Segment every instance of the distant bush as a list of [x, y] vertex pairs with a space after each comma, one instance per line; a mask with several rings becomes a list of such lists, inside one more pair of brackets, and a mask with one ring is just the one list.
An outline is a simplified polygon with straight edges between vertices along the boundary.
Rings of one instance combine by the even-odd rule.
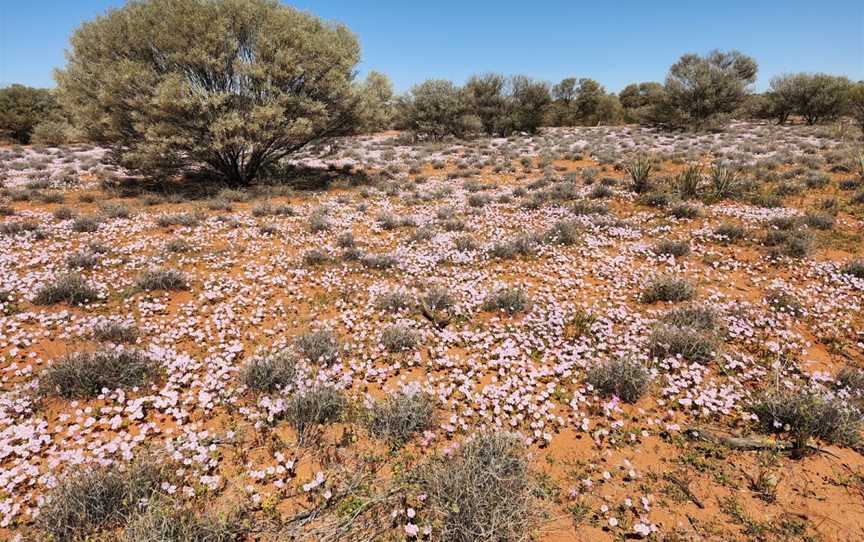
[[59, 109], [52, 91], [45, 89], [39, 89], [17, 84], [0, 89], [0, 136], [9, 138], [21, 144], [29, 144], [35, 128], [47, 118], [57, 114]]
[[414, 86], [402, 100], [400, 106], [405, 127], [414, 132], [437, 140], [449, 135], [463, 137], [482, 131], [482, 121], [476, 114], [472, 114], [464, 94], [455, 84], [445, 80], [428, 80], [418, 85]]
[[757, 64], [752, 58], [737, 51], [723, 52], [714, 50], [703, 57], [695, 54], [683, 55], [680, 60], [671, 66], [665, 81], [663, 97], [655, 107], [652, 116], [665, 124], [702, 129], [711, 127], [724, 122], [742, 104], [748, 93], [749, 86], [756, 80]]
[[650, 380], [650, 376], [647, 370], [637, 362], [624, 357], [594, 367], [588, 371], [586, 381], [603, 395], [608, 397], [614, 395], [629, 403], [636, 403], [647, 390]]
[[79, 27], [72, 36], [67, 65], [57, 72], [58, 100], [94, 141], [110, 145], [122, 165], [132, 170], [164, 176], [202, 168], [232, 185], [248, 184], [283, 157], [309, 144], [353, 130], [361, 121], [363, 90], [352, 85], [360, 53], [358, 42], [345, 26], [324, 22], [309, 13], [267, 0], [184, 2], [181, 10], [171, 0], [147, 0], [125, 4]]
[[664, 87], [660, 83], [652, 82], [643, 82], [645, 83], [631, 84], [626, 86], [619, 94], [619, 101], [624, 110], [625, 120], [629, 122], [649, 123], [654, 121], [655, 110], [664, 98]]
[[823, 121], [835, 119], [845, 112], [851, 84], [848, 78], [819, 73], [815, 74], [805, 73], [798, 73], [778, 76], [771, 79], [768, 95], [775, 117], [781, 124], [787, 120], [790, 114], [796, 114], [802, 116], [809, 125]]
[[864, 136], [864, 82], [860, 81], [850, 87], [847, 95], [849, 112], [862, 132], [862, 136]]

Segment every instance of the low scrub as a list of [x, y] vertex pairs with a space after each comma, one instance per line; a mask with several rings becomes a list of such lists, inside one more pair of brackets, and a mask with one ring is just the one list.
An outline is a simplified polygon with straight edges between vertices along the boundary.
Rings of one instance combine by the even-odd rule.
[[146, 355], [136, 350], [120, 349], [92, 352], [83, 352], [72, 354], [53, 363], [44, 370], [39, 379], [40, 396], [56, 394], [65, 398], [84, 397], [91, 397], [101, 394], [103, 389], [112, 390], [119, 388], [129, 388], [144, 385], [156, 375], [156, 366]]
[[37, 305], [50, 305], [62, 302], [68, 303], [71, 305], [80, 305], [89, 303], [97, 299], [97, 291], [87, 283], [80, 275], [74, 274], [69, 274], [61, 276], [42, 286], [37, 292], [33, 302]]
[[588, 371], [586, 381], [602, 395], [607, 397], [616, 396], [628, 403], [635, 403], [647, 391], [650, 381], [650, 374], [641, 364], [628, 358], [620, 358], [595, 367]]
[[240, 375], [241, 382], [248, 388], [257, 392], [272, 392], [294, 383], [297, 376], [297, 364], [294, 356], [289, 350], [275, 350], [264, 355], [252, 358], [242, 369]]
[[394, 394], [390, 394], [386, 399], [374, 403], [366, 410], [366, 425], [371, 433], [376, 437], [385, 439], [393, 445], [399, 445], [407, 441], [413, 436], [418, 433], [432, 428], [435, 421], [435, 411], [436, 403], [434, 397], [422, 391], [410, 389], [406, 389]]
[[62, 479], [58, 485], [50, 491], [36, 521], [36, 527], [50, 537], [53, 542], [70, 542], [90, 540], [90, 535], [108, 529], [116, 529], [132, 516], [140, 504], [156, 495], [162, 482], [169, 478], [169, 472], [177, 468], [169, 463], [148, 457], [136, 461], [126, 468], [118, 466], [100, 466], [87, 469], [73, 469], [74, 473]]
[[653, 303], [658, 301], [675, 302], [685, 301], [691, 299], [695, 294], [695, 289], [687, 280], [668, 275], [664, 275], [656, 278], [650, 281], [643, 290], [641, 294], [641, 301], [644, 303]]
[[768, 392], [755, 400], [749, 408], [757, 418], [759, 429], [766, 433], [788, 433], [792, 441], [793, 449], [799, 456], [807, 451], [811, 439], [818, 438], [826, 442], [849, 446], [856, 444], [860, 441], [862, 426], [864, 419], [860, 410], [840, 398], [823, 395], [810, 390], [787, 391]]
[[417, 476], [422, 489], [427, 496], [433, 520], [438, 527], [439, 539], [455, 542], [494, 541], [518, 541], [527, 540], [535, 522], [536, 507], [531, 495], [533, 488], [529, 471], [529, 460], [521, 440], [515, 435], [499, 433], [478, 434], [465, 443], [455, 457], [442, 458], [431, 461], [419, 469]]

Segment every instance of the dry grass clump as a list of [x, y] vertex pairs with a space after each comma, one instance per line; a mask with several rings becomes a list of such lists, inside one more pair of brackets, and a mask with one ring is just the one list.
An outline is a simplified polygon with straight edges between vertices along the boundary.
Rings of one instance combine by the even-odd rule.
[[430, 394], [417, 390], [403, 390], [397, 393], [388, 395], [386, 399], [374, 403], [367, 409], [365, 422], [370, 432], [376, 437], [385, 439], [393, 445], [400, 445], [409, 440], [417, 433], [430, 429], [435, 424], [435, 413], [436, 401]]
[[745, 238], [747, 233], [743, 227], [730, 223], [723, 223], [714, 228], [714, 234], [722, 237], [724, 241], [737, 241]]
[[80, 275], [74, 274], [69, 274], [53, 279], [53, 282], [43, 285], [37, 292], [33, 302], [37, 305], [50, 305], [65, 301], [71, 305], [79, 305], [91, 302], [97, 298], [97, 293]]
[[298, 337], [296, 341], [296, 345], [299, 351], [311, 362], [324, 365], [330, 365], [338, 358], [340, 349], [340, 344], [338, 339], [333, 332], [328, 329], [320, 329]]
[[319, 249], [311, 249], [304, 252], [302, 257], [304, 265], [312, 267], [322, 265], [331, 261], [331, 257], [326, 251]]
[[17, 221], [11, 221], [0, 223], [0, 235], [9, 236], [17, 235], [28, 232], [38, 231], [39, 227], [38, 223], [30, 220], [19, 220]]
[[523, 289], [517, 287], [505, 286], [494, 291], [487, 296], [482, 305], [483, 310], [488, 311], [503, 311], [510, 315], [528, 310], [531, 304], [530, 299]]
[[658, 255], [669, 255], [677, 257], [682, 257], [690, 254], [691, 249], [689, 243], [686, 241], [662, 240], [655, 244], [652, 248], [653, 252]]
[[284, 349], [269, 352], [262, 356], [257, 356], [251, 359], [243, 368], [240, 373], [240, 380], [248, 388], [257, 392], [272, 392], [293, 383], [297, 376], [297, 365], [296, 360], [290, 351]]
[[690, 327], [680, 327], [669, 325], [660, 325], [653, 331], [649, 341], [649, 349], [653, 357], [662, 358], [678, 356], [693, 362], [704, 363], [714, 359], [718, 346], [716, 340], [710, 335]]
[[381, 338], [381, 343], [388, 352], [395, 353], [413, 350], [417, 345], [419, 341], [417, 333], [405, 324], [393, 324], [384, 329]]
[[134, 343], [137, 339], [139, 335], [139, 331], [134, 325], [125, 323], [111, 321], [98, 324], [94, 327], [92, 334], [94, 340], [101, 341], [106, 341], [116, 343]]
[[819, 438], [827, 442], [849, 446], [859, 443], [864, 422], [861, 411], [841, 398], [833, 397], [809, 390], [771, 391], [757, 398], [750, 406], [751, 412], [757, 416], [759, 429], [766, 433], [788, 433], [792, 440], [793, 448], [799, 455], [806, 451], [810, 438]]
[[639, 400], [648, 388], [650, 381], [650, 375], [647, 369], [637, 362], [628, 358], [620, 358], [594, 367], [588, 371], [586, 381], [604, 396], [616, 396], [628, 403], [634, 403]]
[[155, 375], [157, 370], [153, 361], [140, 351], [124, 349], [91, 352], [81, 352], [72, 354], [53, 363], [42, 372], [39, 379], [39, 392], [41, 396], [56, 394], [65, 398], [82, 397], [91, 397], [101, 394], [103, 389], [113, 390], [119, 388], [129, 388], [144, 385]]
[[159, 490], [160, 484], [169, 477], [169, 471], [177, 468], [166, 462], [149, 457], [135, 461], [125, 469], [116, 466], [97, 466], [84, 471], [73, 469], [75, 473], [65, 478], [49, 493], [47, 503], [41, 508], [35, 527], [48, 535], [53, 542], [68, 542], [88, 540], [91, 534], [107, 529], [116, 529], [135, 513], [139, 504], [153, 497]]
[[396, 257], [389, 254], [368, 254], [363, 256], [361, 260], [364, 265], [372, 269], [377, 269], [381, 270], [393, 268], [398, 263]]
[[202, 515], [183, 505], [166, 499], [160, 499], [148, 505], [145, 512], [133, 516], [123, 531], [121, 542], [234, 542], [240, 540], [245, 530], [236, 516], [229, 516], [208, 514]]
[[66, 259], [66, 264], [69, 269], [89, 269], [95, 267], [98, 262], [98, 258], [95, 254], [88, 252], [81, 251], [70, 254]]
[[709, 307], [700, 306], [693, 304], [675, 308], [666, 313], [662, 319], [663, 322], [670, 325], [680, 327], [688, 327], [699, 330], [706, 331], [715, 330], [718, 326], [718, 316], [715, 310]]
[[424, 306], [433, 311], [445, 311], [451, 309], [455, 304], [455, 299], [448, 288], [441, 286], [433, 286], [426, 291], [422, 297], [421, 300]]
[[864, 279], [864, 259], [857, 259], [849, 261], [840, 268], [841, 273], [855, 277], [855, 278]]
[[864, 371], [856, 367], [847, 366], [840, 370], [835, 378], [836, 385], [841, 388], [847, 388], [854, 393], [859, 393], [864, 392]]
[[702, 212], [698, 206], [688, 203], [679, 203], [671, 208], [669, 211], [670, 216], [672, 216], [678, 219], [692, 219], [701, 216]]
[[190, 287], [187, 277], [181, 271], [170, 269], [154, 269], [145, 271], [136, 279], [135, 286], [138, 290], [144, 291], [165, 290], [188, 290]]
[[544, 241], [551, 244], [568, 245], [573, 245], [577, 243], [581, 234], [581, 227], [578, 222], [570, 220], [564, 220], [555, 223], [544, 235]]
[[691, 299], [695, 294], [695, 289], [687, 280], [668, 275], [664, 275], [652, 279], [643, 290], [641, 294], [641, 301], [644, 303], [653, 303], [658, 301], [675, 302], [685, 301]]
[[504, 542], [528, 540], [535, 520], [536, 508], [531, 497], [532, 487], [529, 470], [529, 460], [521, 440], [516, 435], [497, 433], [484, 433], [466, 442], [456, 457], [435, 459], [420, 468], [417, 477], [421, 488], [428, 497], [429, 506], [440, 540], [459, 542], [490, 541]]
[[178, 226], [193, 227], [198, 225], [202, 219], [200, 215], [191, 213], [183, 212], [181, 213], [173, 213], [163, 214], [157, 217], [156, 221], [157, 225], [161, 227]]
[[303, 433], [308, 429], [315, 426], [339, 421], [347, 405], [347, 400], [341, 391], [331, 386], [325, 385], [319, 385], [293, 394], [286, 402], [286, 407], [281, 417], [289, 422], [298, 432]]
[[413, 308], [415, 304], [414, 298], [409, 291], [401, 289], [397, 289], [385, 293], [379, 296], [375, 301], [375, 305], [377, 309], [390, 312], [396, 312]]
[[772, 229], [767, 232], [763, 240], [764, 245], [771, 248], [771, 254], [774, 256], [786, 256], [794, 258], [801, 258], [807, 256], [812, 249], [813, 239], [809, 233], [800, 229]]
[[537, 251], [538, 245], [538, 240], [536, 236], [532, 234], [522, 235], [510, 240], [495, 242], [488, 252], [493, 257], [501, 259], [508, 259], [520, 256], [531, 256]]
[[72, 229], [74, 232], [85, 233], [91, 233], [97, 231], [99, 225], [99, 221], [96, 217], [88, 216], [80, 216], [75, 218], [72, 224]]

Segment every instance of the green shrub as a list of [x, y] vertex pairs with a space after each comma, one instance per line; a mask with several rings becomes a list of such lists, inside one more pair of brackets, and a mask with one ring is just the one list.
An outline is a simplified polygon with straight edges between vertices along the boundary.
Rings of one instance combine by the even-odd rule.
[[714, 50], [704, 57], [694, 54], [686, 54], [670, 67], [664, 86], [663, 97], [655, 108], [654, 117], [668, 124], [701, 129], [711, 127], [724, 121], [742, 104], [747, 95], [749, 85], [755, 82], [758, 69], [756, 63], [752, 58], [737, 51], [723, 52]]
[[39, 89], [17, 84], [0, 89], [0, 136], [8, 137], [22, 144], [29, 144], [35, 128], [48, 117], [56, 114], [59, 108], [56, 102], [53, 92], [47, 89]]
[[146, 0], [125, 4], [79, 27], [73, 34], [66, 67], [56, 73], [59, 101], [94, 141], [110, 144], [123, 165], [134, 170], [168, 175], [201, 166], [232, 185], [248, 184], [282, 157], [307, 145], [351, 130], [360, 122], [359, 97], [352, 84], [360, 53], [356, 38], [343, 26], [324, 22], [309, 13], [267, 0], [228, 1]]

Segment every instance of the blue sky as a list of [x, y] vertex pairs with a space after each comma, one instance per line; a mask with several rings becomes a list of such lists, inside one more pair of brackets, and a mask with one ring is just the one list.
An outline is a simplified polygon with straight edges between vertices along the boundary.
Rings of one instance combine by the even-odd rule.
[[[363, 50], [362, 73], [372, 68], [387, 73], [400, 91], [427, 78], [446, 78], [461, 83], [471, 74], [490, 70], [505, 73], [523, 73], [554, 82], [566, 76], [593, 77], [614, 92], [631, 82], [651, 80], [662, 81], [668, 67], [683, 53], [736, 48], [756, 58], [760, 67], [758, 88], [764, 88], [772, 76], [789, 71], [822, 71], [864, 80], [864, 1], [844, 0], [798, 1], [727, 0], [722, 2], [657, 0], [627, 1], [483, 1], [297, 0], [292, 5], [347, 24], [360, 38]], [[53, 86], [52, 69], [63, 65], [69, 34], [80, 22], [121, 4], [123, 0], [0, 0], [0, 87], [15, 82], [36, 86]]]

